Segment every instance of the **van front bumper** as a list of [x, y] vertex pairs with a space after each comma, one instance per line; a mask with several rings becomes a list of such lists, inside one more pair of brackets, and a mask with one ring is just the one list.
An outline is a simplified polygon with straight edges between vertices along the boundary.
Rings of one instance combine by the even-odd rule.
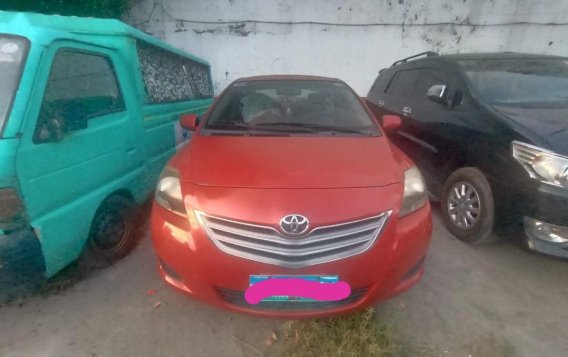
[[44, 279], [45, 269], [45, 261], [39, 240], [30, 228], [26, 228], [0, 233], [0, 296], [10, 296], [20, 294], [40, 283]]

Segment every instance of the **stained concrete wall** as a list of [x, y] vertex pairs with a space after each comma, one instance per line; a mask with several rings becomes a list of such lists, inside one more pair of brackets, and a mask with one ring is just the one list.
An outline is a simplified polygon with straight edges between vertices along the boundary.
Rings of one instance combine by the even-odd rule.
[[508, 51], [568, 55], [568, 0], [422, 0], [418, 1], [400, 0], [223, 0], [216, 1], [197, 0], [141, 0], [135, 4], [125, 19], [129, 23], [176, 46], [206, 59], [212, 64], [216, 94], [234, 79], [244, 76], [281, 73], [308, 74], [337, 77], [347, 81], [360, 95], [365, 95], [380, 69], [403, 57], [429, 50], [445, 53]]

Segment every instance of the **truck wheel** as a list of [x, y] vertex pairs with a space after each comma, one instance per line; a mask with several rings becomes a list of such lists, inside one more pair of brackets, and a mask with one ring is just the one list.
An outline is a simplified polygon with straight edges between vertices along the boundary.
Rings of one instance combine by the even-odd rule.
[[83, 261], [87, 267], [104, 267], [110, 265], [126, 256], [136, 245], [142, 236], [141, 231], [141, 218], [138, 206], [126, 198], [118, 195], [108, 197], [100, 206], [93, 219], [88, 240], [85, 249], [83, 257]]
[[479, 169], [471, 167], [465, 167], [457, 170], [450, 175], [446, 182], [442, 191], [441, 204], [441, 212], [443, 221], [447, 229], [455, 236], [459, 239], [467, 243], [476, 244], [485, 244], [498, 240], [497, 236], [493, 235], [492, 231], [494, 219], [494, 208], [493, 197], [490, 185], [483, 174]]

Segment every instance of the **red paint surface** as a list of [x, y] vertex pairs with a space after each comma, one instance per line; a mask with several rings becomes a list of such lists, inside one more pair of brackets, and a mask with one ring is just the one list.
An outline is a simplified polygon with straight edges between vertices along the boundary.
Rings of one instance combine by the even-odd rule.
[[[168, 283], [198, 300], [234, 311], [250, 313], [262, 316], [293, 318], [325, 316], [350, 312], [370, 306], [408, 289], [419, 281], [423, 273], [422, 261], [428, 249], [432, 228], [429, 204], [401, 219], [398, 214], [402, 200], [404, 171], [412, 165], [411, 161], [383, 135], [379, 137], [324, 137], [320, 136], [298, 137], [225, 137], [203, 136], [198, 128], [189, 145], [173, 157], [169, 164], [180, 171], [183, 196], [188, 198], [189, 217], [181, 217], [154, 203], [151, 221], [151, 231], [157, 257], [177, 273], [179, 280], [174, 279], [161, 269], [160, 273]], [[310, 219], [310, 229], [323, 226], [370, 217], [389, 210], [393, 211], [380, 237], [370, 249], [361, 254], [348, 258], [298, 269], [288, 269], [228, 255], [217, 248], [196, 221], [191, 210], [198, 210], [215, 216], [278, 228], [281, 217], [293, 213], [302, 214]], [[350, 304], [321, 310], [301, 311], [271, 310], [256, 310], [254, 305], [240, 306], [229, 304], [217, 293], [217, 287], [244, 292], [249, 288], [249, 275], [336, 275], [353, 289], [367, 288], [367, 293], [359, 300]], [[414, 267], [416, 273], [408, 275]], [[172, 232], [172, 226], [176, 227], [177, 232]]]

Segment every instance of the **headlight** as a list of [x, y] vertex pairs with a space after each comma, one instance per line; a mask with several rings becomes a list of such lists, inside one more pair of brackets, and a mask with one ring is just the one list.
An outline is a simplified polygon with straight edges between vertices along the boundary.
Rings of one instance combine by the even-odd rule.
[[531, 178], [537, 179], [543, 183], [568, 188], [568, 157], [563, 156], [542, 148], [513, 140], [512, 145], [513, 157], [522, 165], [529, 174]]
[[416, 166], [414, 166], [404, 172], [404, 195], [402, 205], [398, 216], [403, 216], [411, 213], [424, 206], [427, 200], [427, 194], [425, 184], [422, 175]]
[[181, 189], [178, 171], [168, 166], [166, 166], [162, 172], [158, 181], [155, 193], [155, 201], [163, 207], [175, 213], [186, 216]]

